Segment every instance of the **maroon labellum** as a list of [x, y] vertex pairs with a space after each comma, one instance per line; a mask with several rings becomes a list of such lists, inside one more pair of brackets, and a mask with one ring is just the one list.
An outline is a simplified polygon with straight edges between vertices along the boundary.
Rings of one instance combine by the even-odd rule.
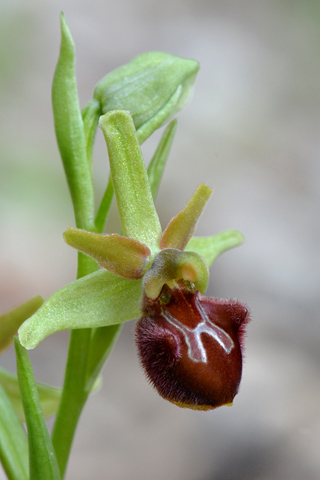
[[136, 327], [136, 340], [141, 362], [148, 378], [160, 395], [171, 402], [183, 407], [202, 410], [212, 409], [224, 405], [230, 405], [238, 391], [242, 372], [242, 356], [244, 329], [249, 320], [248, 311], [241, 303], [205, 297], [183, 285], [172, 289], [165, 285], [161, 294], [155, 301], [144, 297], [143, 315], [138, 321]]

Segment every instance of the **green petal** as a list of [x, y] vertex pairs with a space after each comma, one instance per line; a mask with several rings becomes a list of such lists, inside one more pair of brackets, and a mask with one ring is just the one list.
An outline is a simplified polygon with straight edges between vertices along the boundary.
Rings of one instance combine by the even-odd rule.
[[154, 155], [148, 167], [147, 171], [152, 193], [153, 199], [156, 198], [159, 186], [163, 173], [170, 150], [176, 132], [177, 126], [177, 121], [173, 120], [167, 127], [164, 132]]
[[100, 126], [104, 134], [108, 149], [111, 173], [121, 221], [122, 229], [124, 236], [129, 238], [133, 238], [147, 245], [153, 253], [159, 251], [159, 243], [161, 235], [161, 228], [158, 216], [154, 206], [149, 182], [141, 151], [138, 142], [134, 125], [130, 113], [123, 111], [114, 111], [103, 115], [100, 119]]
[[41, 296], [36, 296], [22, 304], [10, 311], [0, 316], [0, 352], [3, 352], [13, 341], [13, 336], [17, 333], [18, 329], [23, 322], [37, 311], [42, 304], [43, 300]]
[[31, 364], [26, 350], [20, 344], [16, 336], [14, 342], [16, 352], [17, 368], [17, 372], [21, 396], [25, 413], [28, 436], [29, 454], [30, 479], [60, 480], [60, 473], [55, 453], [43, 414], [42, 413], [41, 406]]
[[19, 336], [21, 344], [29, 349], [33, 348], [49, 335], [61, 330], [97, 327], [119, 324], [140, 316], [140, 298], [142, 290], [142, 280], [130, 280], [111, 273], [105, 270], [100, 270], [84, 277], [56, 291], [31, 318], [26, 321], [19, 329]]
[[[87, 139], [85, 133], [79, 104], [75, 74], [75, 51], [72, 37], [63, 14], [61, 14], [61, 42], [60, 53], [53, 80], [52, 91], [52, 101], [56, 136], [68, 183], [76, 215], [76, 223], [79, 228], [89, 228], [89, 221], [93, 226], [94, 218], [94, 196], [91, 167], [87, 158]], [[91, 137], [88, 133], [87, 138]]]
[[111, 272], [124, 277], [134, 279], [138, 279], [142, 277], [144, 269], [147, 263], [147, 259], [151, 253], [148, 247], [139, 241], [116, 234], [107, 235], [94, 233], [69, 227], [64, 233], [64, 238], [67, 244], [79, 250], [95, 259], [101, 266]]
[[176, 249], [164, 249], [156, 256], [151, 267], [145, 275], [143, 284], [145, 295], [153, 300], [158, 297], [164, 284], [169, 284], [173, 281], [185, 280], [192, 283], [201, 293], [205, 293], [209, 280], [209, 274], [208, 267], [202, 257], [198, 254], [194, 252], [182, 252]]
[[94, 98], [100, 102], [104, 114], [113, 110], [126, 110], [131, 113], [135, 127], [139, 132], [138, 136], [141, 143], [158, 128], [171, 118], [186, 104], [192, 92], [195, 79], [199, 69], [199, 65], [196, 61], [182, 58], [161, 52], [149, 52], [140, 55], [127, 64], [111, 72], [98, 83], [94, 92]]
[[191, 238], [193, 234], [198, 220], [212, 192], [211, 188], [204, 184], [201, 184], [197, 189], [185, 208], [174, 217], [171, 220], [164, 231], [160, 243], [161, 249], [168, 248], [175, 248], [183, 251], [184, 249]]
[[186, 248], [187, 251], [192, 251], [196, 252], [202, 256], [206, 261], [209, 267], [217, 257], [222, 253], [227, 250], [237, 246], [243, 243], [244, 237], [239, 231], [233, 230], [228, 230], [212, 236], [204, 237], [193, 237], [189, 242]]
[[23, 428], [4, 389], [0, 384], [0, 454], [1, 464], [9, 480], [29, 480], [28, 457], [28, 447], [27, 438]]

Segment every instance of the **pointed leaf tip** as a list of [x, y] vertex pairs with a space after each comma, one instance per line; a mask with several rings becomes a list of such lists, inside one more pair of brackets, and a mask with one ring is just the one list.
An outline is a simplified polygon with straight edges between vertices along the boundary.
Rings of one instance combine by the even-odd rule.
[[52, 88], [52, 104], [56, 137], [74, 207], [76, 219], [76, 223], [78, 227], [87, 227], [93, 222], [94, 214], [94, 195], [91, 169], [87, 157], [87, 142], [79, 104], [75, 71], [75, 48], [71, 33], [63, 14], [60, 16], [61, 30], [61, 39], [60, 52], [53, 79]]

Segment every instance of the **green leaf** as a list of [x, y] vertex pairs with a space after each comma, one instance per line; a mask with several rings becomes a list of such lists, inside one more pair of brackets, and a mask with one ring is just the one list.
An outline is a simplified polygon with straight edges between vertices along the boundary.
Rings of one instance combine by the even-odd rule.
[[204, 237], [193, 237], [189, 242], [185, 250], [188, 251], [193, 251], [201, 255], [206, 261], [209, 267], [217, 257], [222, 253], [227, 250], [237, 246], [243, 243], [244, 237], [239, 231], [233, 230], [228, 230], [212, 236]]
[[85, 134], [78, 98], [75, 74], [75, 53], [73, 40], [63, 14], [61, 14], [61, 41], [60, 54], [54, 75], [52, 89], [52, 101], [56, 136], [68, 183], [75, 211], [76, 223], [79, 228], [86, 228], [91, 230], [90, 226], [94, 224], [94, 196], [91, 167], [87, 157], [87, 141], [89, 144], [90, 134]]
[[160, 245], [161, 249], [166, 248], [175, 248], [183, 251], [184, 249], [191, 238], [193, 234], [198, 220], [209, 198], [212, 193], [212, 189], [205, 184], [201, 184], [197, 189], [185, 208], [174, 217], [171, 220], [164, 231], [161, 238]]
[[[25, 422], [25, 419], [17, 376], [4, 368], [0, 368], [0, 383], [6, 392], [18, 417], [21, 422]], [[41, 383], [37, 383], [37, 388], [40, 401], [44, 416], [49, 417], [57, 411], [59, 404], [61, 394], [61, 390]]]
[[99, 207], [98, 210], [95, 221], [96, 231], [100, 233], [104, 232], [103, 231], [106, 219], [112, 202], [114, 191], [112, 183], [111, 175], [109, 175], [108, 183], [102, 199]]
[[105, 270], [100, 270], [77, 280], [55, 292], [32, 317], [21, 326], [18, 332], [21, 344], [31, 350], [46, 337], [60, 330], [96, 327], [119, 324], [140, 316], [140, 298], [142, 290], [142, 280], [130, 280], [111, 273]]
[[28, 434], [29, 456], [30, 479], [35, 479], [58, 480], [61, 478], [56, 457], [41, 408], [40, 402], [31, 364], [26, 350], [20, 344], [16, 336], [14, 342], [16, 353], [18, 379], [26, 420]]
[[104, 268], [111, 272], [124, 277], [133, 279], [137, 279], [141, 278], [151, 252], [148, 247], [139, 241], [116, 234], [107, 235], [94, 233], [83, 230], [68, 227], [64, 233], [64, 238], [67, 244], [74, 247], [93, 258]]
[[4, 351], [13, 341], [13, 338], [21, 324], [34, 313], [35, 313], [42, 304], [43, 300], [41, 296], [37, 296], [30, 299], [17, 307], [6, 313], [0, 316], [0, 353]]
[[26, 435], [9, 399], [4, 388], [0, 384], [0, 457], [3, 468], [9, 480], [29, 480], [28, 469], [28, 445]]
[[157, 129], [176, 114], [187, 102], [192, 92], [195, 79], [199, 69], [199, 65], [196, 61], [182, 58], [162, 52], [150, 52], [140, 55], [127, 64], [111, 72], [98, 83], [94, 91], [94, 98], [100, 102], [103, 113], [114, 110], [126, 110], [130, 112], [141, 143]]
[[170, 150], [176, 132], [177, 126], [177, 121], [173, 120], [166, 128], [162, 136], [158, 146], [154, 155], [148, 167], [147, 171], [153, 198], [154, 199], [156, 198], [159, 186], [163, 173]]
[[115, 191], [122, 228], [124, 236], [129, 238], [133, 238], [147, 245], [150, 249], [152, 253], [159, 251], [159, 243], [161, 235], [161, 228], [158, 216], [154, 206], [149, 181], [138, 142], [134, 125], [130, 113], [123, 111], [114, 111], [103, 115], [100, 119], [100, 126], [104, 134], [108, 149], [113, 186]]
[[83, 123], [84, 134], [85, 134], [86, 145], [87, 161], [91, 169], [92, 161], [92, 155], [94, 142], [99, 120], [100, 115], [102, 114], [99, 102], [95, 99], [91, 99], [88, 103], [82, 110], [81, 112]]

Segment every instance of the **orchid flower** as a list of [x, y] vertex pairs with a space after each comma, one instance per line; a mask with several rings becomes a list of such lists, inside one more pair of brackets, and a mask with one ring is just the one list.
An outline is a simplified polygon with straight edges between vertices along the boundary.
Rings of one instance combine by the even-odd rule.
[[[160, 334], [162, 345], [172, 346], [175, 353], [169, 362], [181, 363], [182, 348], [178, 347], [172, 331], [187, 345], [185, 355], [192, 365], [211, 369], [217, 355], [216, 350], [220, 350], [228, 363], [234, 355], [237, 363], [235, 385], [230, 395], [224, 395], [221, 401], [209, 394], [200, 399], [166, 395], [154, 379], [144, 354], [146, 337], [143, 331], [143, 320], [138, 323], [137, 340], [142, 362], [151, 381], [162, 395], [175, 403], [192, 408], [212, 408], [224, 403], [231, 403], [239, 384], [241, 376], [241, 341], [238, 337], [248, 319], [247, 310], [238, 303], [215, 303], [200, 296], [205, 293], [209, 278], [208, 264], [224, 251], [241, 243], [244, 239], [239, 232], [231, 230], [209, 237], [193, 237], [194, 230], [204, 207], [212, 192], [211, 188], [204, 184], [199, 186], [184, 209], [173, 218], [163, 232], [153, 201], [151, 189], [133, 121], [129, 112], [119, 110], [106, 113], [99, 119], [108, 149], [111, 175], [122, 227], [122, 234], [100, 234], [70, 227], [64, 232], [64, 239], [68, 244], [93, 258], [103, 269], [77, 280], [54, 293], [33, 316], [19, 328], [20, 343], [29, 349], [34, 347], [47, 336], [60, 330], [118, 325], [137, 318], [152, 318], [153, 323], [161, 325], [165, 319], [168, 328]], [[205, 353], [208, 340], [215, 346], [208, 348], [214, 352], [208, 354], [210, 366]], [[180, 304], [177, 314], [175, 307], [171, 308], [171, 302]], [[194, 356], [193, 349], [198, 352]]]

